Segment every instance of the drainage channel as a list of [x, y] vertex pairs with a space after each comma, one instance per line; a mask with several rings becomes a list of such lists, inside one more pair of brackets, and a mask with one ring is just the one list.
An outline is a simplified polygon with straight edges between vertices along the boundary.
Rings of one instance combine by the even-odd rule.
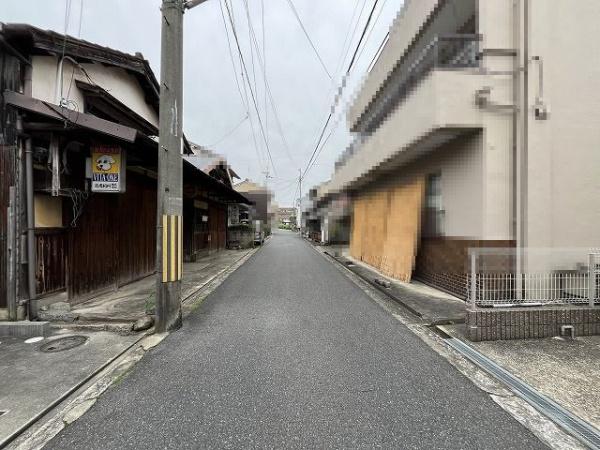
[[454, 338], [444, 331], [442, 327], [435, 326], [434, 330], [443, 337], [447, 344], [482, 369], [506, 385], [517, 395], [570, 434], [578, 439], [591, 449], [600, 450], [600, 430], [576, 416], [513, 375], [467, 344], [458, 339]]

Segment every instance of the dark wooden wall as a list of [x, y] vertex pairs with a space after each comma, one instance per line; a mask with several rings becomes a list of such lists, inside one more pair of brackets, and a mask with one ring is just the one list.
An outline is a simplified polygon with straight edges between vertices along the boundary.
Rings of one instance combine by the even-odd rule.
[[60, 228], [50, 228], [46, 229], [36, 229], [37, 260], [36, 275], [36, 290], [38, 295], [44, 295], [66, 289], [66, 283], [67, 255], [66, 248], [67, 235], [64, 229]]
[[153, 273], [155, 269], [156, 233], [156, 181], [128, 172], [126, 194], [106, 194], [92, 193], [86, 202], [85, 209], [76, 226], [69, 231], [69, 267], [68, 286], [69, 298], [73, 301], [84, 299], [91, 293], [108, 288], [115, 288]]
[[127, 186], [127, 194], [120, 196], [118, 220], [118, 263], [119, 285], [125, 284], [155, 272], [156, 248], [156, 204], [157, 198], [155, 181], [136, 174], [128, 173]]
[[15, 183], [16, 159], [16, 152], [14, 146], [0, 144], [0, 308], [6, 307], [7, 291], [7, 265], [8, 261], [7, 248], [7, 210], [9, 202], [9, 187]]
[[117, 251], [116, 231], [117, 227], [115, 212], [118, 206], [118, 194], [96, 194], [92, 193], [86, 202], [84, 211], [77, 223], [76, 227], [69, 229], [68, 248], [69, 246], [68, 261], [69, 270], [68, 291], [69, 299], [76, 299], [103, 288], [116, 287], [116, 273]]
[[23, 67], [16, 58], [8, 54], [0, 47], [0, 308], [6, 307], [7, 289], [7, 210], [9, 199], [9, 187], [16, 184], [17, 160], [17, 139], [15, 125], [17, 115], [15, 110], [5, 106], [3, 95], [5, 90], [19, 91], [22, 87], [23, 73]]
[[[193, 200], [186, 200], [184, 203], [184, 221], [183, 228], [184, 240], [183, 244], [185, 261], [194, 261], [200, 256], [209, 252], [221, 250], [226, 248], [227, 232], [227, 206], [225, 205], [213, 202], [208, 202], [208, 210], [197, 209], [193, 207]], [[208, 216], [208, 221], [203, 223], [202, 219], [203, 214]]]

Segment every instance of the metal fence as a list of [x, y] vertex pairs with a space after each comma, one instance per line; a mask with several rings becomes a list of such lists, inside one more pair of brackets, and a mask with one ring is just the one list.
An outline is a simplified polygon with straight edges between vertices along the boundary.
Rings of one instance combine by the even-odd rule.
[[469, 250], [470, 258], [470, 271], [468, 285], [468, 298], [472, 305], [486, 307], [497, 307], [574, 304], [600, 305], [600, 250], [580, 249], [535, 249], [497, 248], [474, 248]]

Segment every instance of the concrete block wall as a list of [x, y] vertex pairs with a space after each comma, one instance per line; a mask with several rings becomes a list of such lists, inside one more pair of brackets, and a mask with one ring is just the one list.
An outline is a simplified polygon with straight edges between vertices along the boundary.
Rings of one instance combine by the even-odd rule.
[[572, 325], [575, 330], [575, 336], [600, 335], [600, 308], [593, 308], [582, 306], [573, 306], [569, 307], [516, 308], [498, 310], [484, 309], [471, 309], [467, 311], [466, 324], [467, 338], [475, 342], [486, 341], [524, 339], [545, 338], [559, 336], [561, 325]]

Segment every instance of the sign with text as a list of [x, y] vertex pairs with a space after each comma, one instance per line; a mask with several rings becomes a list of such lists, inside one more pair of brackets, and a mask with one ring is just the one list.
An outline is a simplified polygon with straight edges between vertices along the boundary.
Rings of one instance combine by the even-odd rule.
[[122, 160], [121, 148], [114, 146], [96, 146], [91, 149], [92, 159], [91, 157], [92, 171], [92, 192], [121, 192], [122, 172], [121, 164]]

